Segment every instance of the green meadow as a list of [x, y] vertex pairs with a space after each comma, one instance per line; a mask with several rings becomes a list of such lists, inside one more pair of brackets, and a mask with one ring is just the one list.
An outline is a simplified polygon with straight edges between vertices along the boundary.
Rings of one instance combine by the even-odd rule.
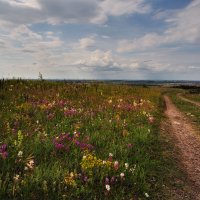
[[173, 161], [170, 156], [170, 152], [165, 150], [169, 145], [159, 130], [163, 115], [162, 90], [157, 87], [146, 87], [121, 84], [89, 83], [74, 83], [39, 81], [8, 80], [0, 82], [0, 181], [0, 199], [167, 199], [167, 190], [176, 173]]

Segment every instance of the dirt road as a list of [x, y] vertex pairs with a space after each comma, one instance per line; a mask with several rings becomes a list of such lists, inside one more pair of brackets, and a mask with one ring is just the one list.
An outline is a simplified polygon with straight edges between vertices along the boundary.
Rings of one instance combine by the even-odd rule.
[[183, 100], [191, 103], [195, 105], [200, 107], [200, 103], [186, 98], [182, 96], [180, 95], [182, 94], [178, 94], [178, 98], [179, 97]]
[[[168, 96], [164, 96], [164, 98], [166, 105], [166, 116], [168, 117], [171, 127], [171, 132], [172, 136], [174, 139], [178, 149], [180, 150], [181, 160], [181, 164], [186, 172], [191, 183], [190, 184], [191, 191], [190, 191], [192, 195], [194, 200], [200, 200], [200, 138], [197, 134], [195, 129], [184, 115], [177, 109]], [[190, 200], [191, 198], [184, 198]]]

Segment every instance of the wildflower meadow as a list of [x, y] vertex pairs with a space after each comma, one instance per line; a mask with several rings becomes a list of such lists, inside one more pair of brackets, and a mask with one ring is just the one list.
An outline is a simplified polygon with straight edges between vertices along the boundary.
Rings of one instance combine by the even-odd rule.
[[153, 199], [160, 193], [164, 178], [161, 174], [166, 173], [162, 159], [162, 153], [159, 147], [160, 138], [158, 131], [161, 115], [162, 106], [160, 102], [162, 92], [158, 88], [127, 85], [98, 83], [76, 83], [37, 81], [9, 80], [1, 81], [0, 90], [0, 186], [0, 199]]

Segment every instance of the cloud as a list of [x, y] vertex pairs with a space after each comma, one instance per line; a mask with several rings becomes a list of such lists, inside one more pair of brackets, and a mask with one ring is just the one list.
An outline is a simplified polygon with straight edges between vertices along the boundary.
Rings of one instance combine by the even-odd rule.
[[124, 1], [118, 0], [104, 0], [100, 5], [103, 11], [108, 15], [115, 16], [119, 16], [131, 14], [136, 13], [145, 14], [150, 12], [151, 11], [151, 7], [150, 4], [147, 4], [147, 1], [143, 0], [122, 0]]
[[6, 48], [6, 44], [5, 41], [0, 38], [0, 48]]
[[111, 51], [104, 51], [106, 52], [97, 49], [97, 50], [94, 51], [90, 53], [86, 56], [79, 60], [74, 63], [76, 65], [80, 65], [86, 67], [111, 67], [115, 66], [116, 67], [120, 65], [115, 62]]
[[93, 0], [56, 0], [58, 1], [52, 0], [42, 0], [38, 1], [40, 2], [43, 12], [47, 15], [48, 19], [48, 21], [55, 23], [63, 23], [88, 22], [93, 18], [97, 16], [99, 11], [98, 2], [99, 1]]
[[[177, 44], [191, 43], [192, 44], [199, 43], [200, 41], [200, 25], [199, 21], [200, 15], [199, 9], [200, 11], [200, 0], [195, 0], [190, 4], [185, 9], [174, 12], [173, 16], [171, 12], [166, 12], [162, 15], [161, 13], [159, 17], [160, 19], [160, 16], [164, 17], [165, 23], [169, 23], [169, 28], [168, 28], [161, 34], [155, 33], [157, 32], [149, 33], [148, 33], [142, 37], [133, 39], [134, 40], [123, 40], [119, 41], [118, 48], [118, 52], [126, 52], [137, 51], [137, 50], [141, 51], [157, 47], [162, 45]], [[167, 15], [167, 13], [169, 14], [171, 15]]]
[[128, 52], [141, 50], [145, 50], [149, 48], [159, 46], [159, 45], [164, 43], [163, 39], [164, 38], [156, 33], [149, 33], [144, 36], [140, 38], [137, 38], [133, 40], [123, 40], [119, 41], [118, 47], [117, 51], [121, 53], [122, 52]]
[[[10, 33], [8, 32], [4, 39], [0, 39], [0, 49], [2, 45], [4, 48], [1, 52], [5, 62], [10, 65], [20, 65], [25, 66], [25, 62], [29, 67], [31, 64], [33, 71], [41, 71], [45, 73], [54, 70], [62, 71], [73, 70], [81, 72], [95, 72], [106, 71], [108, 72], [115, 71], [135, 73], [140, 71], [145, 73], [172, 72], [185, 71], [190, 66], [198, 66], [199, 59], [197, 55], [185, 54], [182, 56], [177, 54], [176, 49], [169, 50], [169, 52], [156, 50], [148, 52], [132, 57], [118, 54], [113, 50], [106, 50], [98, 49], [98, 36], [92, 36], [80, 38], [76, 43], [65, 43], [53, 32], [49, 32], [37, 33], [31, 30], [28, 26], [21, 25], [13, 29]], [[146, 46], [151, 45], [154, 41], [154, 39], [149, 43], [150, 38], [156, 37], [156, 35], [150, 35], [147, 39]], [[8, 56], [13, 58], [7, 60], [5, 56]], [[197, 70], [197, 68], [190, 68], [190, 70]], [[66, 48], [70, 49], [70, 51], [66, 51]], [[37, 65], [32, 65], [33, 63], [37, 63]], [[176, 57], [172, 57], [175, 53]]]
[[94, 37], [88, 37], [84, 38], [78, 39], [80, 40], [76, 43], [72, 45], [73, 49], [84, 49], [82, 50], [86, 49], [89, 49], [93, 47], [95, 43], [95, 41]]
[[52, 24], [69, 23], [87, 23], [102, 24], [106, 22], [109, 16], [115, 16], [128, 15], [136, 13], [144, 14], [150, 12], [150, 6], [143, 0], [137, 0], [133, 2], [132, 0], [122, 0], [124, 1], [116, 0], [56, 0], [32, 0], [28, 1], [22, 0], [0, 0], [0, 17], [1, 21], [8, 22], [14, 24], [31, 24], [43, 22], [47, 22]]
[[1, 1], [9, 3], [11, 6], [21, 7], [25, 8], [27, 7], [39, 9], [41, 8], [40, 5], [37, 0], [27, 0], [29, 1], [25, 0], [8, 0], [10, 1], [6, 0], [1, 0]]
[[102, 24], [106, 22], [109, 16], [113, 16], [117, 17], [125, 15], [129, 15], [137, 13], [140, 14], [146, 14], [150, 12], [151, 10], [151, 5], [146, 2], [148, 1], [144, 0], [134, 0], [136, 1], [128, 0], [122, 0], [124, 1], [118, 0], [99, 0], [99, 4], [100, 10], [99, 14], [95, 18], [90, 21], [93, 23]]
[[37, 9], [32, 7], [16, 6], [12, 4], [9, 3], [9, 1], [5, 1], [0, 0], [0, 17], [1, 25], [3, 22], [4, 26], [6, 23], [9, 23], [16, 26], [20, 24], [31, 24], [35, 23], [39, 21], [43, 21], [44, 19], [44, 18], [41, 11]]
[[[117, 56], [111, 51], [109, 50], [105, 51], [98, 49], [97, 49], [93, 51], [86, 51], [82, 52], [74, 57], [74, 62], [72, 62], [72, 66], [74, 66], [78, 67], [82, 70], [91, 71], [115, 71], [132, 70], [138, 68], [139, 66], [136, 60], [130, 59], [125, 58]], [[72, 57], [68, 53], [64, 54], [68, 57]], [[79, 59], [76, 58], [79, 57]]]
[[24, 25], [21, 25], [5, 31], [5, 35], [3, 37], [0, 33], [0, 42], [4, 43], [4, 48], [2, 51], [0, 47], [0, 53], [2, 57], [2, 62], [6, 63], [5, 64], [10, 66], [15, 65], [22, 66], [26, 64], [29, 66], [31, 62], [32, 63], [37, 63], [39, 64], [35, 67], [33, 67], [33, 72], [37, 67], [37, 70], [39, 70], [38, 68], [44, 66], [44, 67], [49, 64], [51, 67], [52, 61], [47, 60], [55, 54], [58, 54], [63, 47], [63, 41], [61, 41], [59, 37], [52, 33], [49, 38], [49, 35], [45, 33], [40, 34], [32, 31], [29, 27]]
[[[7, 73], [28, 76], [37, 77], [40, 70], [47, 78], [48, 75], [66, 78], [79, 77], [95, 77], [92, 75], [97, 75], [102, 78], [115, 74], [116, 78], [135, 78], [148, 77], [148, 73], [155, 77], [162, 74], [176, 74], [177, 76], [182, 73], [199, 75], [200, 70], [199, 65], [200, 61], [199, 54], [200, 26], [198, 22], [200, 6], [200, 0], [192, 1], [186, 8], [179, 10], [173, 10], [160, 11], [155, 14], [151, 20], [159, 24], [164, 22], [165, 28], [159, 27], [159, 33], [155, 31], [147, 32], [141, 37], [126, 40], [128, 39], [118, 41], [119, 37], [123, 38], [130, 37], [130, 31], [120, 31], [121, 25], [109, 21], [109, 27], [105, 24], [109, 19], [109, 17], [132, 16], [132, 14], [153, 14], [149, 1], [141, 0], [65, 0], [32, 0], [28, 1], [22, 0], [0, 0], [0, 72], [4, 75]], [[141, 35], [140, 28], [136, 17], [136, 24], [137, 28], [136, 32]], [[127, 23], [122, 25], [129, 30], [133, 30]], [[83, 24], [80, 26], [72, 24], [66, 26], [65, 23], [74, 23]], [[40, 25], [32, 26], [41, 22], [45, 23], [44, 28]], [[45, 24], [50, 23], [55, 25], [62, 24], [62, 26], [50, 26]], [[146, 26], [142, 22], [140, 26]], [[67, 32], [69, 27], [71, 28], [69, 33]], [[102, 25], [97, 27], [96, 24]], [[80, 31], [77, 35], [77, 30]]]

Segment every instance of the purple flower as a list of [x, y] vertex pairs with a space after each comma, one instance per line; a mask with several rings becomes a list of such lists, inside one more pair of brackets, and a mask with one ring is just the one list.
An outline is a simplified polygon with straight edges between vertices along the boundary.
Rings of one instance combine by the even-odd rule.
[[134, 145], [130, 143], [128, 144], [127, 145], [128, 148], [132, 148], [133, 146]]
[[60, 149], [64, 148], [64, 145], [60, 143], [55, 143], [55, 145], [56, 149]]
[[4, 144], [0, 146], [0, 152], [2, 152], [6, 151], [7, 145], [8, 144]]
[[70, 148], [71, 144], [74, 144], [74, 147], [81, 148], [79, 149], [83, 150], [87, 149], [90, 150], [94, 148], [93, 146], [87, 143], [83, 143], [84, 140], [78, 137], [81, 135], [79, 132], [74, 134], [67, 133], [63, 133], [59, 136], [53, 139], [53, 143], [56, 149], [66, 149], [64, 150], [69, 151], [69, 146]]
[[79, 141], [75, 141], [75, 143], [78, 147], [80, 144], [80, 142]]
[[8, 154], [7, 150], [6, 152], [7, 146], [7, 144], [4, 144], [0, 146], [0, 155], [1, 155], [3, 159], [7, 158]]
[[107, 176], [105, 179], [105, 184], [109, 184], [109, 178]]

